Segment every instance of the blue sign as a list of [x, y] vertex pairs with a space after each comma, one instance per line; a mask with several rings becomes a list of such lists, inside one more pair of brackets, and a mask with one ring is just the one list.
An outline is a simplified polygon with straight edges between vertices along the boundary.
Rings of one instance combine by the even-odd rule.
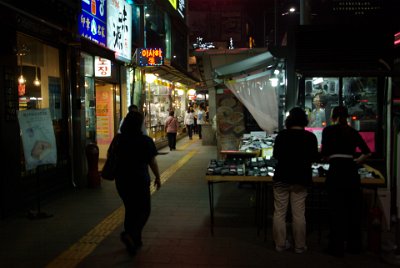
[[107, 34], [106, 13], [106, 0], [82, 0], [82, 11], [78, 19], [79, 24], [79, 32], [80, 36], [90, 40], [102, 46], [106, 46], [107, 44], [106, 38]]

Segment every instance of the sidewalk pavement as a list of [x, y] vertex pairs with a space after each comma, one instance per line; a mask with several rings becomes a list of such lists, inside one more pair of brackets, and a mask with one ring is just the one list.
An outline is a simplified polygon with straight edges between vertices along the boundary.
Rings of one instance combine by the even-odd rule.
[[379, 254], [368, 252], [358, 255], [347, 255], [343, 258], [335, 258], [321, 252], [326, 245], [327, 230], [323, 229], [321, 242], [318, 230], [309, 230], [307, 239], [308, 251], [303, 254], [296, 254], [291, 250], [279, 254], [275, 250], [272, 241], [270, 228], [264, 233], [258, 233], [255, 222], [254, 189], [247, 187], [238, 187], [237, 183], [220, 183], [214, 185], [215, 221], [213, 236], [210, 231], [210, 211], [205, 173], [209, 160], [217, 157], [216, 146], [203, 146], [196, 136], [193, 140], [183, 139], [178, 142], [177, 150], [157, 157], [162, 175], [163, 185], [159, 191], [154, 191], [152, 197], [152, 212], [143, 234], [144, 245], [133, 257], [128, 254], [119, 239], [119, 235], [122, 230], [123, 207], [115, 189], [114, 182], [102, 181], [101, 187], [96, 189], [74, 189], [63, 193], [56, 199], [42, 206], [43, 211], [55, 215], [49, 219], [31, 220], [22, 214], [0, 222], [0, 267], [173, 267], [297, 267], [364, 267], [394, 267], [382, 261]]

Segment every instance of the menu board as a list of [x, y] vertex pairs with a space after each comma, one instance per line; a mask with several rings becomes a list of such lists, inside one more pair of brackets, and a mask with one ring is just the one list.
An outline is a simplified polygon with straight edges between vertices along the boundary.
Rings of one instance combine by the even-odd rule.
[[223, 94], [221, 95], [217, 95], [217, 109], [216, 113], [217, 125], [217, 134], [219, 151], [224, 150], [237, 150], [239, 146], [240, 140], [242, 136], [245, 131], [244, 121], [243, 106], [241, 102], [232, 94]]

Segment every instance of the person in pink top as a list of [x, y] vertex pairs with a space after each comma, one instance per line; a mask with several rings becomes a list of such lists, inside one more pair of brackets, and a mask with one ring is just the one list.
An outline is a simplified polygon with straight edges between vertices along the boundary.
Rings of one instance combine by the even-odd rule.
[[174, 111], [170, 111], [169, 114], [169, 115], [165, 122], [165, 132], [167, 133], [168, 143], [170, 150], [176, 150], [176, 139], [178, 128], [178, 121], [176, 117], [174, 115]]

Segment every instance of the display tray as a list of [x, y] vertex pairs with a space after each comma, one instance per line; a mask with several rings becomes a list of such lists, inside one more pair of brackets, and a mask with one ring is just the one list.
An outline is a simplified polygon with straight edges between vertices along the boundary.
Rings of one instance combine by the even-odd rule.
[[[255, 176], [233, 175], [206, 175], [206, 180], [209, 182], [218, 182], [229, 181], [233, 182], [237, 181], [244, 182], [272, 182], [272, 176]], [[365, 164], [362, 166], [367, 170], [376, 174], [376, 178], [366, 177], [361, 177], [361, 185], [381, 186], [385, 186], [385, 179], [381, 173], [377, 170]], [[313, 182], [319, 184], [325, 182], [326, 177], [313, 177]]]
[[230, 156], [228, 157], [246, 158], [257, 157], [260, 153], [260, 151], [247, 152], [243, 151], [233, 150], [223, 150], [219, 152], [227, 157]]

